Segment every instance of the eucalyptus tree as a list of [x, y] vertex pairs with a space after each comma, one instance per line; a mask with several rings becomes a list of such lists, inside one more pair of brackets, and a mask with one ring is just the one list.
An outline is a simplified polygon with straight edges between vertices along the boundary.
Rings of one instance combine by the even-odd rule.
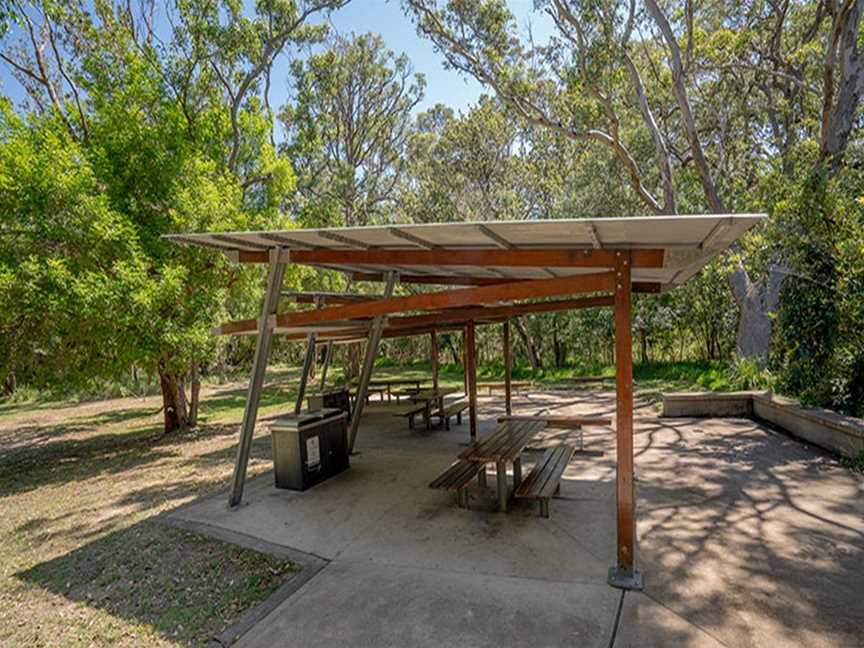
[[[435, 0], [404, 0], [405, 9], [416, 21], [419, 31], [431, 39], [451, 67], [474, 77], [493, 89], [510, 109], [529, 122], [580, 143], [603, 147], [614, 154], [622, 170], [621, 177], [648, 213], [675, 213], [682, 209], [722, 213], [738, 201], [742, 184], [728, 181], [725, 174], [733, 163], [751, 173], [760, 160], [754, 150], [763, 146], [762, 116], [754, 128], [747, 127], [754, 117], [747, 105], [758, 81], [784, 79], [792, 83], [784, 116], [796, 121], [794, 110], [801, 105], [796, 93], [811, 80], [801, 77], [810, 71], [799, 55], [825, 35], [824, 16], [834, 16], [826, 51], [825, 78], [837, 68], [854, 80], [857, 63], [849, 68], [831, 61], [857, 61], [857, 51], [846, 38], [857, 24], [857, 1], [848, 0], [841, 5], [826, 3], [739, 3], [731, 10], [696, 7], [691, 1], [664, 3], [648, 0], [638, 7], [635, 0], [609, 0], [588, 3], [575, 0], [543, 0], [534, 4], [556, 25], [549, 43], [538, 47], [519, 38], [512, 15], [503, 0], [472, 0], [450, 4]], [[775, 272], [764, 272], [760, 280], [749, 275], [737, 254], [728, 276], [739, 307], [738, 349], [741, 354], [766, 354], [780, 282]], [[737, 29], [764, 39], [774, 30], [774, 50], [792, 48], [792, 41], [784, 41], [786, 19], [803, 26], [796, 53], [773, 68], [751, 55], [754, 46], [741, 38], [727, 53], [745, 60], [724, 61], [740, 76], [735, 84], [722, 84], [723, 67], [707, 65], [720, 41], [711, 39], [720, 32], [730, 40]], [[842, 116], [826, 120], [842, 131], [848, 109], [824, 109], [823, 113]], [[724, 88], [721, 101], [701, 102], [702, 94]], [[780, 121], [773, 124], [779, 137], [793, 136], [799, 125], [790, 122], [788, 134], [780, 134]], [[828, 86], [850, 87], [841, 80]], [[822, 90], [829, 99], [834, 91]]]
[[299, 188], [309, 206], [332, 205], [338, 210], [339, 223], [346, 225], [362, 225], [389, 217], [388, 206], [392, 206], [405, 166], [404, 151], [412, 119], [411, 112], [424, 96], [425, 81], [422, 75], [414, 73], [406, 55], [396, 55], [386, 47], [382, 38], [374, 33], [348, 37], [336, 36], [327, 41], [327, 49], [293, 65], [293, 83], [296, 100], [282, 108], [280, 115], [288, 137], [287, 149], [299, 172]]
[[497, 100], [484, 95], [463, 114], [456, 115], [449, 109], [440, 104], [417, 116], [416, 124], [409, 137], [407, 150], [408, 172], [400, 196], [401, 207], [409, 218], [417, 222], [434, 222], [442, 220], [477, 221], [526, 218], [531, 210], [521, 192], [524, 169], [518, 150], [519, 127], [513, 117], [502, 110]]

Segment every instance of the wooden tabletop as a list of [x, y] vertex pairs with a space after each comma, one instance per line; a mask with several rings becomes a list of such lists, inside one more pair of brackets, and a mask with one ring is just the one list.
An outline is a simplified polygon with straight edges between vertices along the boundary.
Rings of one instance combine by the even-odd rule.
[[[420, 383], [428, 381], [425, 379], [408, 379], [402, 378], [400, 379], [376, 379], [370, 380], [369, 385], [383, 386], [398, 385], [408, 385], [413, 384], [419, 387]], [[358, 379], [351, 382], [351, 386], [357, 386], [359, 383]]]
[[494, 432], [482, 440], [468, 448], [459, 455], [462, 459], [478, 462], [488, 462], [511, 461], [518, 457], [534, 436], [547, 425], [542, 421], [505, 421], [500, 423]]
[[460, 391], [454, 388], [439, 388], [437, 389], [432, 388], [428, 389], [424, 389], [419, 391], [410, 398], [415, 401], [430, 400], [435, 400]]

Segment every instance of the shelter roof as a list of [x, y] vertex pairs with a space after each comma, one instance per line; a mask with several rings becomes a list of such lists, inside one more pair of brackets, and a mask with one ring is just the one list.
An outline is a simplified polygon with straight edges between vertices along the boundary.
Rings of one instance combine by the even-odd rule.
[[[644, 261], [633, 260], [633, 283], [654, 284], [662, 290], [684, 282], [763, 218], [761, 214], [707, 215], [470, 222], [244, 232], [211, 232], [168, 236], [173, 241], [219, 249], [238, 262], [266, 263], [273, 248], [285, 249], [291, 262], [344, 272], [358, 279], [379, 280], [385, 272], [397, 270], [403, 283], [481, 284], [589, 274], [609, 265], [603, 252], [615, 250], [634, 250]], [[581, 262], [573, 262], [580, 253]]]

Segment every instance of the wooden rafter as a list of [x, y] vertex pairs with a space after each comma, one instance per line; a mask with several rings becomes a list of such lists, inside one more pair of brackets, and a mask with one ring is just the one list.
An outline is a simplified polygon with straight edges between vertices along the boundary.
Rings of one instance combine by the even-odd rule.
[[322, 292], [307, 292], [287, 291], [282, 293], [282, 298], [301, 304], [315, 304], [317, 299], [322, 304], [344, 304], [370, 301], [383, 298], [381, 294], [365, 294]]
[[[501, 306], [475, 307], [461, 307], [438, 311], [429, 314], [394, 317], [388, 321], [387, 330], [413, 329], [419, 327], [432, 327], [453, 324], [463, 325], [472, 319], [480, 323], [493, 323], [502, 321], [514, 316], [609, 306], [613, 305], [613, 296], [597, 296], [512, 304]], [[279, 330], [281, 334], [289, 333], [301, 337], [311, 328], [322, 334], [322, 339], [326, 339], [327, 334], [338, 335], [346, 333], [365, 333], [368, 329], [368, 320], [342, 320], [311, 325], [304, 327], [295, 327], [294, 331]], [[253, 333], [256, 329], [258, 321], [251, 319], [226, 323], [217, 328], [215, 333], [225, 335], [232, 334]]]
[[414, 311], [430, 311], [482, 304], [492, 304], [503, 301], [515, 301], [524, 299], [552, 297], [569, 294], [612, 291], [614, 286], [614, 272], [604, 272], [576, 276], [511, 283], [480, 287], [403, 296], [369, 302], [327, 308], [311, 311], [279, 314], [276, 318], [276, 327], [298, 326], [336, 320], [343, 320]]

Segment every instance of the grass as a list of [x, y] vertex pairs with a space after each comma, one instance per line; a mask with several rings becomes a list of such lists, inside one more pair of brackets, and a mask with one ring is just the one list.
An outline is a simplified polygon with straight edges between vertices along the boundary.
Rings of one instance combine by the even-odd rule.
[[846, 468], [852, 471], [864, 474], [864, 449], [855, 456], [856, 457], [842, 459], [842, 462]]
[[[743, 388], [729, 365], [722, 362], [682, 362], [634, 364], [633, 373], [637, 394], [651, 401], [658, 400], [662, 392], [703, 390], [718, 391], [731, 391]], [[583, 389], [596, 388], [596, 385], [578, 385], [571, 380], [575, 376], [615, 376], [615, 366], [611, 364], [583, 364], [559, 368], [547, 367], [536, 370], [525, 364], [513, 367], [512, 375], [514, 380], [532, 380], [535, 384], [550, 388]], [[375, 378], [416, 377], [427, 379], [431, 374], [431, 365], [428, 361], [399, 365], [384, 361], [376, 365]], [[461, 385], [463, 380], [462, 366], [457, 364], [442, 364], [440, 368], [441, 381], [448, 386]], [[488, 363], [478, 367], [478, 380], [503, 380], [504, 370], [502, 363]]]
[[[294, 567], [286, 561], [163, 525], [153, 520], [154, 515], [225, 486], [231, 474], [237, 427], [245, 399], [245, 385], [239, 384], [206, 390], [199, 429], [173, 437], [162, 436], [158, 397], [117, 399], [85, 403], [9, 403], [0, 414], [0, 601], [0, 646], [203, 646], [289, 578]], [[276, 371], [265, 389], [261, 414], [264, 418], [289, 408], [296, 372]], [[268, 469], [268, 439], [259, 435], [253, 445], [250, 476]]]

